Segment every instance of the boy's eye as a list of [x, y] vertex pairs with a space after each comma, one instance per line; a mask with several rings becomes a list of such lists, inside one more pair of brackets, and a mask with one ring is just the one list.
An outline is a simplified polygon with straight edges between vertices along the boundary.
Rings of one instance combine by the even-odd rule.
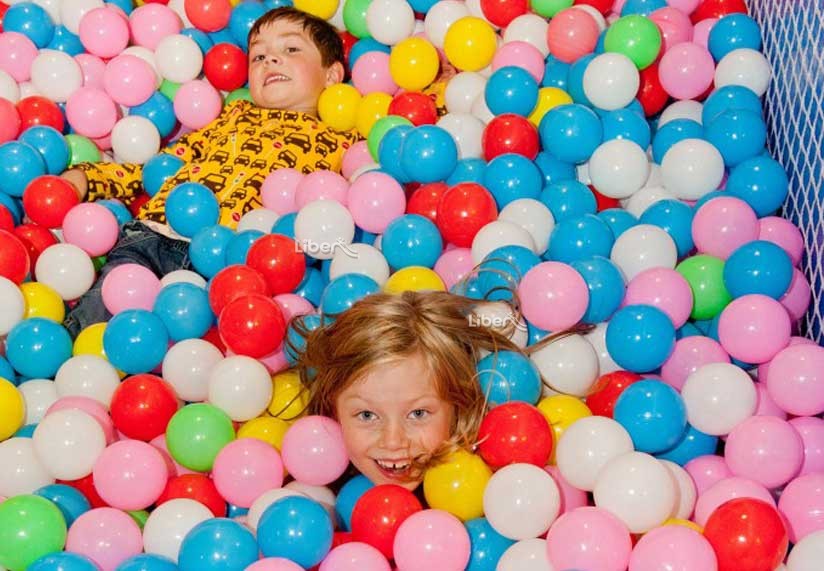
[[357, 418], [360, 420], [365, 421], [370, 421], [374, 420], [376, 416], [373, 412], [369, 411], [362, 411], [357, 414]]
[[259, 54], [253, 57], [253, 61], [261, 61], [265, 59], [265, 56], [261, 54]]
[[416, 409], [410, 413], [410, 415], [413, 419], [418, 420], [422, 419], [427, 417], [429, 413], [427, 410], [423, 409]]

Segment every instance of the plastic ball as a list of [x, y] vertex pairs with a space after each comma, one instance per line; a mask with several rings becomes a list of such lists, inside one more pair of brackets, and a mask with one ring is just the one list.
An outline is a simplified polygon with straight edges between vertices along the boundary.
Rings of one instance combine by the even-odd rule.
[[686, 100], [698, 98], [712, 85], [715, 69], [712, 57], [707, 49], [693, 42], [686, 41], [673, 46], [664, 53], [658, 65], [658, 73], [661, 85], [666, 92], [675, 99]]
[[615, 420], [624, 426], [632, 438], [635, 449], [640, 452], [659, 453], [674, 446], [681, 439], [687, 426], [686, 409], [680, 395], [670, 386], [658, 381], [644, 380], [632, 384], [623, 391], [615, 403], [614, 412]]
[[592, 104], [599, 108], [607, 110], [616, 110], [624, 107], [632, 101], [639, 89], [640, 81], [637, 68], [629, 58], [621, 54], [615, 53], [606, 53], [598, 56], [587, 65], [583, 80], [583, 88], [586, 96]]
[[541, 392], [540, 376], [537, 369], [533, 363], [522, 355], [509, 351], [499, 351], [482, 358], [476, 365], [483, 393], [487, 395], [490, 405], [494, 406], [513, 401], [520, 401], [536, 405]]
[[485, 21], [479, 18], [471, 16], [466, 16], [455, 21], [448, 29], [444, 38], [444, 51], [449, 61], [458, 69], [462, 71], [479, 71], [491, 63], [496, 49], [496, 36], [492, 27]]
[[486, 463], [493, 469], [516, 463], [528, 463], [541, 467], [545, 465], [549, 458], [552, 450], [552, 431], [548, 422], [538, 409], [525, 403], [509, 402], [493, 408], [485, 417], [480, 427], [479, 438], [480, 442], [479, 453]]
[[748, 498], [736, 498], [720, 506], [710, 517], [704, 529], [704, 535], [712, 546], [717, 556], [720, 568], [732, 567], [744, 571], [752, 571], [764, 567], [777, 567], [785, 556], [788, 546], [787, 532], [776, 509], [764, 501]]
[[490, 480], [484, 492], [484, 511], [490, 524], [498, 533], [510, 539], [521, 540], [537, 536], [546, 532], [559, 513], [561, 499], [558, 487], [551, 475], [542, 469], [530, 464], [512, 464], [497, 471]]
[[344, 84], [336, 84], [326, 88], [321, 94], [318, 103], [318, 109], [319, 117], [332, 128], [343, 131], [354, 129], [356, 115], [361, 99], [360, 93], [352, 86]]
[[24, 191], [33, 180], [46, 174], [46, 164], [43, 158], [35, 148], [22, 142], [12, 141], [0, 145], [0, 160], [3, 165], [0, 169], [2, 176], [2, 182], [0, 182], [0, 191], [17, 198], [24, 196]]
[[113, 365], [124, 372], [132, 374], [149, 372], [161, 363], [166, 352], [169, 338], [168, 333], [161, 319], [157, 316], [148, 311], [140, 309], [132, 309], [122, 311], [112, 318], [105, 330], [103, 338], [104, 347], [106, 354]]
[[682, 388], [681, 393], [687, 410], [688, 420], [691, 426], [708, 435], [719, 436], [727, 434], [737, 425], [747, 419], [755, 412], [757, 404], [757, 392], [752, 380], [743, 370], [728, 362], [705, 364], [688, 376]]
[[166, 440], [170, 453], [175, 461], [188, 468], [199, 471], [207, 471], [211, 470], [216, 456], [223, 447], [235, 438], [235, 434], [230, 418], [222, 411], [213, 405], [203, 404], [190, 404], [177, 411], [172, 417], [166, 430]]
[[760, 97], [765, 93], [771, 77], [770, 65], [763, 54], [753, 49], [747, 48], [738, 48], [726, 54], [716, 65], [714, 84], [718, 88], [730, 85], [739, 85], [748, 88]]
[[408, 91], [416, 91], [424, 88], [434, 81], [438, 73], [439, 63], [437, 51], [431, 43], [421, 38], [412, 37], [404, 39], [393, 46], [389, 61], [389, 68], [393, 81], [401, 88]]
[[[646, 372], [654, 370], [666, 361], [673, 349], [675, 341], [675, 331], [672, 323], [665, 313], [652, 306], [644, 305], [632, 305], [618, 310], [610, 321], [607, 327], [607, 347], [611, 356], [622, 368], [634, 372]], [[639, 351], [640, 344], [644, 345], [645, 351]]]
[[531, 114], [538, 100], [538, 83], [530, 73], [521, 67], [507, 66], [496, 70], [489, 79], [485, 88], [485, 97], [487, 105], [492, 113], [496, 115], [507, 113], [512, 113], [523, 116], [527, 116]]
[[63, 549], [66, 541], [66, 524], [60, 511], [55, 504], [44, 498], [32, 495], [19, 495], [4, 501], [0, 508], [0, 541], [5, 547], [0, 558], [0, 564], [11, 569], [24, 569], [35, 563], [39, 558]]
[[652, 64], [658, 56], [662, 43], [662, 39], [660, 31], [654, 22], [642, 15], [628, 15], [620, 18], [609, 27], [605, 40], [605, 48], [607, 52], [616, 52], [624, 54], [631, 59], [638, 69], [642, 70]]
[[308, 498], [295, 496], [278, 499], [264, 511], [258, 524], [258, 533], [260, 550], [265, 557], [282, 557], [290, 559], [307, 568], [317, 564], [324, 558], [331, 548], [333, 531], [332, 523], [327, 512], [319, 503]]
[[563, 162], [574, 163], [586, 162], [602, 141], [603, 133], [601, 123], [596, 114], [585, 106], [577, 104], [560, 105], [552, 109], [544, 116], [539, 128], [541, 139], [544, 149]]
[[252, 294], [235, 299], [226, 305], [219, 316], [218, 327], [221, 337], [229, 349], [239, 355], [246, 355], [256, 358], [263, 357], [272, 353], [280, 344], [285, 334], [285, 323], [282, 312], [276, 303], [271, 299], [258, 294]]
[[258, 560], [258, 546], [254, 536], [248, 529], [235, 521], [224, 518], [216, 518], [200, 522], [192, 528], [182, 542], [178, 562], [182, 570], [196, 569], [211, 570], [216, 570], [228, 565], [238, 568], [245, 568]]

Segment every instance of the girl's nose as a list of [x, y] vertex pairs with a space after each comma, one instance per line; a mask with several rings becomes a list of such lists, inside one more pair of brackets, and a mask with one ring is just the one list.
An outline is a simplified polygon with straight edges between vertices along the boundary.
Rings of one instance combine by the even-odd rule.
[[401, 423], [388, 423], [382, 434], [382, 446], [387, 450], [399, 450], [407, 448], [408, 442], [408, 438], [405, 430]]

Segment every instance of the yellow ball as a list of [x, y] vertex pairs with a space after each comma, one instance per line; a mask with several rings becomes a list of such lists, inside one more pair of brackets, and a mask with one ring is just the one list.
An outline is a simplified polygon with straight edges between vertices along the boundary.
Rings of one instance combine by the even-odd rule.
[[25, 318], [40, 317], [50, 319], [61, 324], [65, 316], [65, 306], [63, 300], [55, 290], [45, 284], [37, 282], [27, 282], [20, 285], [26, 304], [26, 309]]
[[0, 441], [6, 440], [14, 434], [23, 424], [25, 417], [25, 405], [23, 397], [14, 384], [4, 378], [0, 378]]
[[73, 355], [92, 355], [106, 358], [105, 351], [103, 345], [103, 337], [107, 323], [103, 322], [90, 325], [81, 331], [76, 338], [73, 347]]
[[293, 371], [287, 371], [275, 375], [272, 380], [273, 384], [273, 391], [272, 398], [268, 407], [268, 410], [271, 415], [287, 422], [294, 420], [303, 414], [308, 404], [308, 393], [305, 391], [298, 374]]
[[446, 289], [444, 282], [436, 272], [428, 268], [419, 266], [410, 266], [401, 269], [392, 274], [386, 282], [383, 288], [385, 292], [392, 293], [400, 293], [404, 291], [421, 291], [426, 290], [445, 291]]
[[321, 120], [334, 129], [341, 131], [347, 131], [355, 128], [358, 108], [362, 97], [357, 89], [350, 85], [339, 83], [328, 87], [321, 93], [318, 103], [318, 112]]
[[364, 137], [368, 137], [370, 131], [375, 122], [388, 114], [388, 109], [392, 99], [391, 95], [381, 92], [374, 92], [363, 96], [357, 110], [356, 117], [356, 127], [359, 133]]
[[538, 102], [530, 115], [527, 119], [536, 126], [539, 126], [541, 120], [546, 113], [553, 108], [560, 105], [572, 103], [573, 101], [570, 95], [565, 91], [556, 87], [544, 87], [539, 90]]
[[686, 527], [692, 529], [697, 532], [703, 534], [703, 528], [695, 522], [689, 520], [677, 518], [669, 518], [662, 523], [662, 526], [671, 525], [678, 525]]
[[335, 14], [338, 8], [339, 2], [338, 0], [293, 0], [294, 7], [300, 10], [314, 15], [325, 20], [332, 18]]
[[392, 48], [390, 56], [390, 72], [393, 79], [398, 86], [409, 91], [418, 91], [430, 85], [437, 76], [440, 63], [436, 48], [427, 39], [411, 37], [400, 42]]
[[454, 22], [447, 31], [444, 42], [444, 51], [449, 61], [458, 69], [464, 71], [477, 71], [483, 69], [491, 63], [497, 48], [497, 41], [495, 31], [489, 23], [479, 18], [468, 16]]
[[555, 452], [561, 437], [568, 427], [578, 420], [593, 415], [587, 405], [578, 398], [570, 395], [555, 395], [541, 400], [537, 406], [549, 423], [553, 430], [554, 444], [552, 454], [550, 460], [550, 464], [555, 464]]
[[267, 416], [263, 416], [249, 420], [238, 429], [237, 438], [254, 438], [266, 442], [278, 450], [281, 450], [284, 437], [290, 425], [290, 423], [278, 418]]
[[484, 491], [492, 475], [492, 471], [479, 456], [470, 453], [464, 450], [458, 450], [445, 462], [426, 471], [423, 482], [425, 498], [430, 508], [444, 510], [465, 521], [482, 516], [484, 512], [483, 507], [483, 497]]

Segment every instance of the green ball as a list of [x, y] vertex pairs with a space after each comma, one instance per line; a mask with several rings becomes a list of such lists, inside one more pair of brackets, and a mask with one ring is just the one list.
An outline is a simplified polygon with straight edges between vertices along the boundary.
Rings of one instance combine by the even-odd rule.
[[92, 258], [93, 265], [95, 272], [99, 272], [106, 263], [108, 258], [104, 255], [102, 255]]
[[241, 87], [230, 92], [227, 96], [223, 105], [227, 105], [237, 100], [244, 99], [242, 100], [252, 101], [249, 89], [245, 87]]
[[412, 126], [412, 122], [404, 117], [393, 115], [388, 115], [377, 120], [372, 127], [367, 138], [367, 146], [373, 159], [377, 161], [380, 143], [386, 133], [394, 127], [403, 125]]
[[370, 35], [366, 22], [366, 12], [372, 0], [346, 0], [343, 9], [343, 21], [347, 31], [359, 39], [368, 38]]
[[145, 510], [138, 510], [136, 511], [127, 511], [126, 513], [137, 523], [141, 530], [143, 530], [145, 526], [147, 520], [149, 516], [149, 512]]
[[206, 472], [211, 470], [215, 457], [224, 446], [235, 439], [235, 432], [230, 417], [220, 409], [210, 404], [198, 403], [188, 405], [177, 411], [167, 426], [166, 438], [168, 449], [174, 460], [185, 467], [195, 471]]
[[711, 256], [702, 254], [690, 257], [682, 261], [675, 269], [688, 281], [693, 294], [693, 307], [690, 318], [697, 320], [706, 320], [714, 318], [731, 302], [732, 298], [723, 281], [724, 260]]
[[531, 0], [531, 7], [532, 11], [541, 16], [546, 18], [550, 18], [554, 16], [559, 12], [573, 5], [573, 0]]
[[84, 136], [76, 134], [69, 134], [64, 137], [69, 148], [69, 167], [73, 166], [79, 163], [88, 162], [99, 162], [101, 159], [101, 154], [99, 148], [88, 138]]
[[631, 59], [640, 70], [644, 69], [653, 63], [660, 52], [662, 41], [660, 30], [655, 23], [645, 16], [635, 14], [619, 18], [608, 28], [604, 42], [605, 51], [621, 53]]
[[42, 497], [34, 495], [19, 495], [11, 498], [0, 504], [0, 565], [12, 571], [23, 571], [36, 560], [51, 553], [61, 551], [65, 544], [67, 533], [66, 522], [59, 508], [52, 502]]
[[168, 80], [164, 79], [161, 84], [159, 91], [171, 101], [173, 101], [178, 91], [182, 84], [172, 82]]

